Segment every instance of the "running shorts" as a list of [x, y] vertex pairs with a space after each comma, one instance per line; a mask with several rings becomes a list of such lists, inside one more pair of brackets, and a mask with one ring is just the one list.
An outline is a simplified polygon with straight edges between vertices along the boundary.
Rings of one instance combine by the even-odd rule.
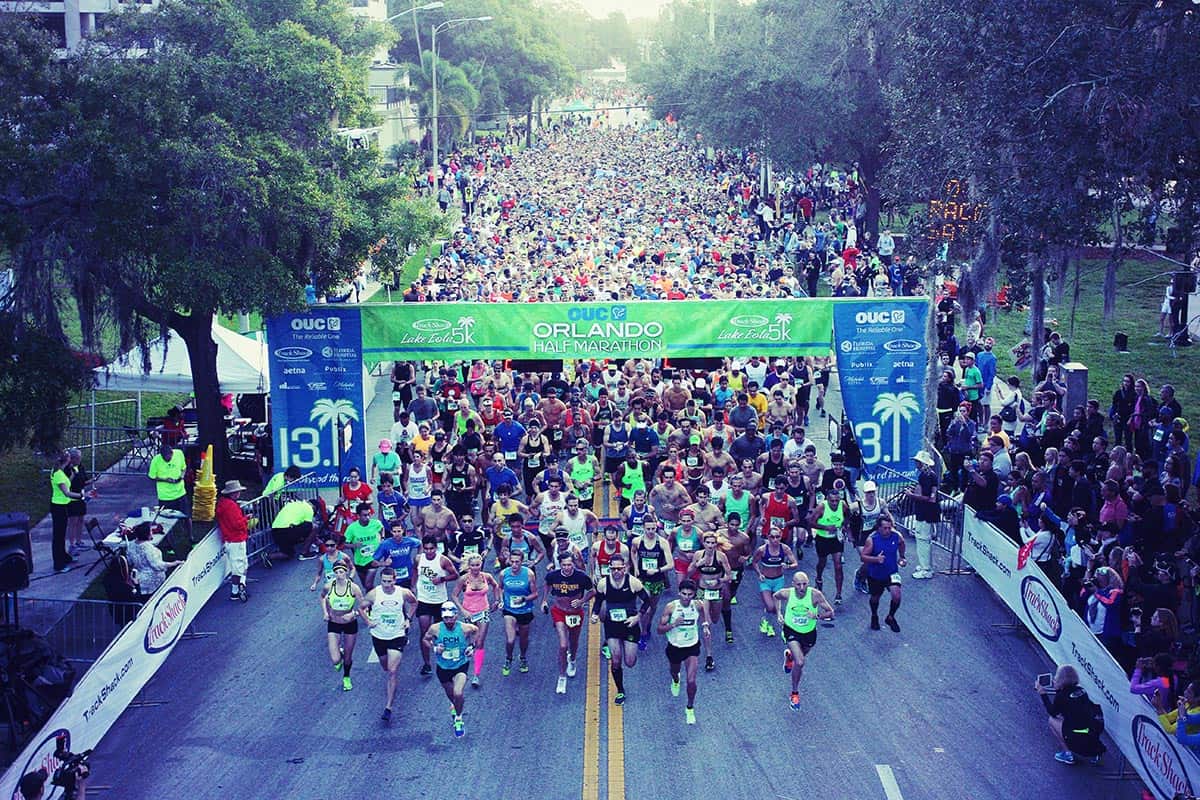
[[579, 628], [582, 624], [584, 611], [581, 609], [570, 610], [562, 609], [557, 606], [552, 606], [550, 610], [552, 619], [554, 624], [563, 623], [569, 628]]
[[372, 636], [372, 643], [375, 653], [382, 661], [386, 659], [388, 651], [396, 651], [401, 652], [405, 649], [407, 642], [407, 636], [402, 636], [392, 639], [384, 640]]
[[680, 664], [689, 658], [698, 657], [701, 651], [701, 644], [698, 642], [690, 646], [681, 648], [668, 643], [666, 646], [666, 655], [670, 664]]
[[615, 639], [621, 641], [637, 643], [640, 638], [640, 625], [636, 624], [631, 625], [626, 622], [613, 622], [606, 619], [604, 622], [604, 631], [605, 639]]
[[807, 654], [810, 649], [815, 645], [817, 636], [817, 630], [815, 629], [807, 633], [802, 633], [797, 631], [789, 626], [783, 625], [783, 637], [786, 643], [794, 641], [799, 644], [803, 653]]
[[826, 557], [835, 554], [841, 554], [844, 550], [844, 542], [835, 536], [831, 537], [825, 536], [815, 536], [817, 557]]
[[901, 584], [898, 572], [885, 579], [878, 579], [868, 576], [867, 580], [870, 595], [874, 597], [879, 597], [890, 587], [894, 585], [899, 588]]
[[330, 620], [327, 623], [327, 632], [337, 634], [354, 635], [358, 633], [358, 619], [354, 618], [348, 622], [341, 623]]
[[468, 668], [468, 664], [464, 662], [461, 666], [451, 669], [444, 669], [439, 666], [435, 668], [438, 680], [442, 683], [450, 683], [456, 675], [466, 675]]
[[529, 625], [532, 621], [534, 616], [532, 612], [519, 613], [505, 609], [503, 612], [503, 616], [510, 617], [514, 619], [518, 625], [522, 626]]
[[644, 580], [643, 585], [650, 596], [660, 596], [666, 591], [666, 582], [664, 578], [663, 580]]
[[759, 580], [759, 588], [760, 592], [767, 592], [774, 593], [781, 590], [785, 587], [785, 577], [782, 575], [772, 578], [763, 578]]

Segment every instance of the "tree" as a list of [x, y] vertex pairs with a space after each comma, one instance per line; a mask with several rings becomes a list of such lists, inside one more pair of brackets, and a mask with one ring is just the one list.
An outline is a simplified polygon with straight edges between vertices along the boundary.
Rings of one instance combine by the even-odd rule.
[[[480, 101], [480, 93], [468, 78], [463, 68], [438, 57], [437, 64], [439, 138], [449, 147], [467, 133], [471, 126], [474, 112]], [[432, 131], [433, 77], [433, 55], [429, 52], [424, 52], [420, 64], [407, 64], [410, 86], [410, 98], [417, 106], [420, 126]]]
[[337, 0], [285, 0], [261, 4], [248, 0], [199, 0], [186, 4], [168, 2], [149, 12], [114, 15], [102, 36], [71, 59], [56, 63], [43, 51], [27, 51], [28, 70], [44, 78], [27, 86], [18, 101], [5, 100], [9, 124], [0, 126], [4, 152], [18, 162], [7, 175], [0, 209], [11, 238], [22, 308], [55, 335], [62, 334], [51, 287], [68, 286], [79, 308], [85, 344], [95, 343], [104, 324], [116, 325], [123, 345], [136, 341], [145, 346], [152, 331], [173, 328], [186, 345], [193, 375], [201, 444], [217, 444], [218, 468], [224, 460], [224, 425], [211, 324], [216, 314], [256, 311], [267, 315], [303, 305], [303, 288], [311, 279], [320, 290], [352, 276], [369, 245], [380, 237], [373, 206], [381, 187], [375, 152], [348, 149], [334, 133], [335, 125], [370, 121], [362, 69], [384, 31], [350, 17]]
[[411, 250], [414, 246], [449, 236], [451, 229], [450, 218], [441, 212], [434, 199], [403, 196], [398, 193], [388, 199], [381, 213], [380, 224], [385, 236], [377, 246], [373, 261], [379, 278], [390, 283], [393, 289], [400, 288], [401, 269]]

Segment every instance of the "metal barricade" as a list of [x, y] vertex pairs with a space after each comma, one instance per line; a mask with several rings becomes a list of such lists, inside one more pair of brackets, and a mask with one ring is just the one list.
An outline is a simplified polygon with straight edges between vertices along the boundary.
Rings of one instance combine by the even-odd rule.
[[263, 495], [241, 504], [250, 524], [247, 556], [251, 563], [261, 563], [270, 567], [270, 562], [267, 555], [275, 549], [274, 542], [271, 531], [272, 524], [280, 509], [289, 502], [296, 500], [310, 501], [319, 498], [319, 489], [298, 485], [304, 482], [306, 475], [293, 482], [288, 484], [278, 491], [268, 495]]
[[[882, 466], [874, 466], [869, 469], [869, 478], [875, 482], [878, 488], [878, 496], [888, 509], [897, 527], [906, 535], [914, 535], [916, 526], [915, 505], [908, 497], [908, 489], [916, 484], [915, 480], [893, 469]], [[972, 574], [973, 570], [962, 562], [963, 505], [960, 499], [939, 491], [937, 495], [941, 513], [932, 544], [949, 554], [949, 567], [944, 571], [951, 574]]]
[[44, 637], [54, 651], [70, 661], [90, 663], [96, 660], [129, 622], [135, 618], [142, 604], [136, 602], [115, 602], [103, 600], [38, 598], [25, 595], [9, 594], [4, 596], [3, 620], [30, 630]]

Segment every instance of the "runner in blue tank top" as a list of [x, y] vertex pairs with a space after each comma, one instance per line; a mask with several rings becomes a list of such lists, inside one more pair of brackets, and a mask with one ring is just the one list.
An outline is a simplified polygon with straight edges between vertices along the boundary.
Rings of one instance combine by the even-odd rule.
[[424, 638], [436, 656], [436, 673], [445, 693], [452, 704], [454, 712], [453, 728], [455, 737], [465, 736], [465, 725], [463, 720], [464, 692], [467, 681], [467, 670], [473, 650], [472, 645], [477, 629], [474, 624], [458, 622], [458, 607], [452, 602], [448, 601], [441, 606], [441, 623], [430, 626]]
[[502, 675], [507, 677], [511, 674], [513, 651], [519, 637], [520, 647], [520, 672], [527, 673], [529, 669], [527, 658], [530, 624], [533, 618], [533, 610], [539, 591], [533, 571], [524, 565], [524, 553], [518, 549], [508, 555], [508, 567], [501, 571], [498, 577], [502, 592], [502, 613], [504, 618], [506, 641], [506, 659], [502, 668]]
[[883, 516], [878, 519], [876, 532], [867, 540], [862, 552], [862, 559], [867, 565], [867, 574], [871, 611], [871, 630], [879, 630], [878, 609], [881, 596], [886, 588], [891, 596], [889, 613], [884, 621], [893, 632], [899, 632], [900, 627], [894, 616], [901, 603], [901, 580], [898, 568], [906, 566], [904, 539], [894, 530], [892, 518]]

